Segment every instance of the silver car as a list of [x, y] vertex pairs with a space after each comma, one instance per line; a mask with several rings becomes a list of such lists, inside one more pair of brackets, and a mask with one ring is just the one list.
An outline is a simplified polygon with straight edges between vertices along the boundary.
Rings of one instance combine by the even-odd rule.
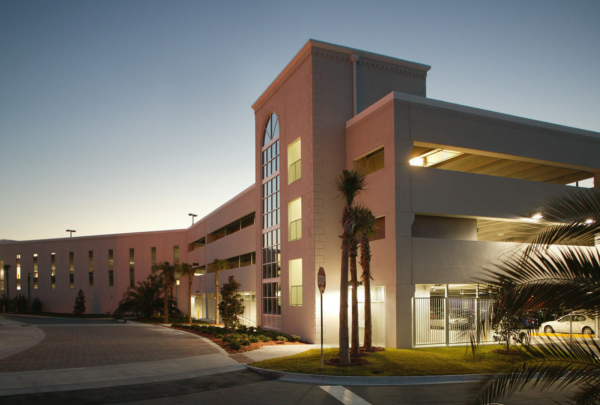
[[575, 314], [570, 314], [560, 318], [557, 320], [543, 323], [539, 329], [545, 333], [570, 333], [571, 327], [571, 318], [572, 320], [572, 333], [580, 333], [588, 335], [594, 334], [596, 323], [595, 318], [587, 315]]

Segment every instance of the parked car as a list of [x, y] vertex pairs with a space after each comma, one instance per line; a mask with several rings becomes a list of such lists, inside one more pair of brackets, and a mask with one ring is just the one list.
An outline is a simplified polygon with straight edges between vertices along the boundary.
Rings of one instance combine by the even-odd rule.
[[546, 333], [569, 333], [571, 329], [571, 317], [572, 319], [572, 329], [573, 333], [581, 333], [589, 335], [593, 334], [596, 326], [595, 318], [591, 316], [578, 314], [569, 314], [558, 319], [558, 320], [546, 322], [542, 324], [540, 330]]
[[[473, 310], [465, 309], [455, 309], [450, 311], [448, 323], [450, 329], [466, 330], [467, 329], [474, 329], [475, 323], [475, 313]], [[445, 329], [445, 320], [443, 311], [433, 311], [432, 309], [430, 317], [430, 329]]]

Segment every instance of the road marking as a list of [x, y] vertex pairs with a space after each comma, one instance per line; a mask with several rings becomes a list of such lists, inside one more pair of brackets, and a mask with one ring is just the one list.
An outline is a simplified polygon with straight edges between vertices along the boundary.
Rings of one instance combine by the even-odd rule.
[[319, 387], [328, 393], [341, 402], [346, 405], [371, 405], [371, 404], [349, 390], [341, 386], [321, 386]]

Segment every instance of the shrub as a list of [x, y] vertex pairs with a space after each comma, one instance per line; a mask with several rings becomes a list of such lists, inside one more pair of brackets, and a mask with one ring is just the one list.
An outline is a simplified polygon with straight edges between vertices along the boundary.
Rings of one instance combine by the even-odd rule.
[[235, 333], [231, 335], [232, 337], [232, 338], [236, 339], [236, 340], [240, 338], [240, 335]]
[[86, 300], [85, 299], [84, 292], [80, 289], [76, 298], [75, 303], [73, 309], [73, 314], [80, 315], [84, 313], [85, 313], [86, 309], [85, 304]]
[[241, 333], [241, 338], [244, 339], [244, 340], [249, 338], [248, 334], [244, 333], [242, 335]]
[[259, 342], [259, 338], [255, 336], [251, 336], [250, 335], [249, 340], [251, 343], [255, 343]]
[[170, 326], [173, 328], [181, 328], [182, 326], [182, 324], [174, 323]]
[[215, 337], [218, 338], [223, 339], [224, 335], [222, 334], [216, 334]]
[[289, 338], [289, 340], [293, 342], [297, 342], [301, 340], [301, 337], [297, 335], [291, 335]]
[[31, 307], [32, 312], [37, 313], [43, 312], [42, 311], [43, 305], [42, 301], [37, 298], [34, 298], [32, 302]]
[[288, 340], [285, 336], [281, 335], [278, 335], [276, 338], [278, 342], [287, 342]]
[[242, 339], [241, 345], [246, 346], [250, 345], [250, 341], [247, 339], [243, 340]]
[[241, 347], [241, 343], [239, 341], [235, 340], [234, 340], [230, 342], [230, 344], [231, 348], [235, 350], [239, 350]]
[[262, 334], [258, 336], [258, 339], [264, 342], [270, 341], [270, 338]]

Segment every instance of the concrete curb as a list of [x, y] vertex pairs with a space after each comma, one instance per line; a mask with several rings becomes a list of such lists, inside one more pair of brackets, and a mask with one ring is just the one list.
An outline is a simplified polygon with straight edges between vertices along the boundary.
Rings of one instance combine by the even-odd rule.
[[455, 375], [423, 376], [400, 376], [378, 377], [333, 376], [292, 373], [266, 369], [245, 365], [250, 370], [256, 373], [280, 380], [278, 381], [324, 385], [352, 385], [371, 386], [394, 385], [398, 386], [405, 385], [419, 385], [442, 384], [479, 382], [492, 378], [494, 374], [477, 374]]

